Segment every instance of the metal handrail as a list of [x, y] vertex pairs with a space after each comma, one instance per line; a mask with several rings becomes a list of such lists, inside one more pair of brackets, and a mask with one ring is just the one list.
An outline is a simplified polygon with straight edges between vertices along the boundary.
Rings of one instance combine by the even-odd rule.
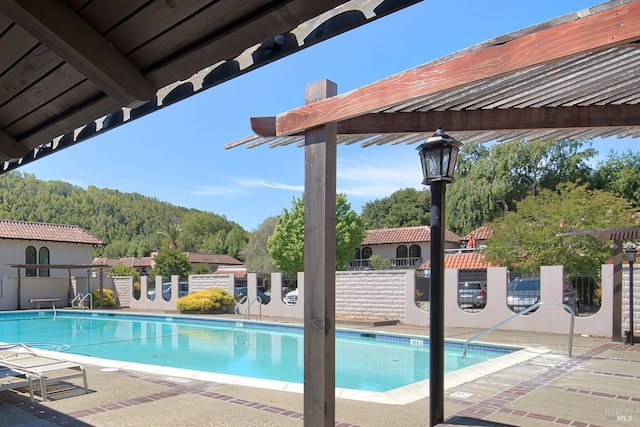
[[76, 304], [83, 298], [83, 294], [79, 293], [71, 300], [71, 307], [74, 308], [81, 308]]
[[468, 339], [464, 344], [462, 358], [466, 357], [468, 344], [473, 341], [482, 336], [494, 330], [513, 319], [532, 311], [542, 305], [551, 305], [563, 307], [569, 311], [570, 315], [570, 323], [568, 341], [568, 357], [572, 358], [572, 350], [573, 336], [575, 317], [575, 313], [572, 307], [564, 303], [546, 302], [538, 302], [517, 313], [503, 321], [502, 321], [490, 328]]
[[92, 295], [89, 293], [88, 293], [78, 301], [78, 303], [77, 307], [84, 310], [85, 309], [87, 309], [85, 302], [85, 300], [89, 299], [89, 307], [88, 309], [92, 310]]
[[245, 309], [245, 317], [250, 320], [251, 314], [250, 309], [252, 304], [257, 301], [259, 304], [259, 313], [260, 314], [256, 315], [256, 320], [261, 320], [261, 315], [262, 301], [260, 297], [256, 296], [255, 298], [251, 300]]
[[239, 309], [241, 304], [244, 304], [247, 300], [247, 296], [245, 295], [238, 301], [236, 301], [236, 304], [234, 308], [234, 312], [236, 315], [240, 315], [240, 311]]

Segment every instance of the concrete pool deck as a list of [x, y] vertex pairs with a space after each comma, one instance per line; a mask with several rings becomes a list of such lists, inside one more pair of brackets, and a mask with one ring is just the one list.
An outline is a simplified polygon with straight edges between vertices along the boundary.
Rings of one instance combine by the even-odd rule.
[[[486, 426], [496, 425], [531, 426], [569, 425], [574, 426], [609, 426], [640, 425], [640, 345], [631, 346], [596, 337], [574, 336], [572, 358], [567, 358], [567, 336], [496, 330], [482, 337], [481, 342], [521, 346], [531, 349], [530, 357], [481, 372], [473, 377], [446, 381], [445, 402], [445, 425]], [[300, 386], [291, 385], [291, 390], [282, 389], [279, 384], [271, 388], [257, 387], [245, 380], [229, 384], [172, 369], [129, 369], [125, 366], [106, 366], [102, 364], [86, 364], [91, 392], [85, 395], [80, 381], [71, 380], [65, 384], [48, 386], [51, 401], [30, 403], [27, 390], [0, 392], [0, 426], [184, 426], [302, 426], [303, 398]], [[336, 426], [426, 426], [429, 421], [429, 399], [420, 394], [403, 405], [348, 399], [336, 394]], [[372, 327], [368, 322], [339, 322], [338, 327], [414, 335], [428, 335], [428, 329], [402, 325]], [[466, 340], [481, 331], [473, 329], [446, 328], [446, 339]], [[267, 321], [299, 323], [289, 319], [263, 318]]]

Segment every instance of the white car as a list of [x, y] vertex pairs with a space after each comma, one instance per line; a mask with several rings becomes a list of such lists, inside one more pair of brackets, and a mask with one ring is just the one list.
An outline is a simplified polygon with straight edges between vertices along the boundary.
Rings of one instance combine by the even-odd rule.
[[290, 306], [295, 304], [297, 302], [298, 296], [298, 288], [294, 290], [289, 292], [284, 296], [283, 301], [286, 305]]

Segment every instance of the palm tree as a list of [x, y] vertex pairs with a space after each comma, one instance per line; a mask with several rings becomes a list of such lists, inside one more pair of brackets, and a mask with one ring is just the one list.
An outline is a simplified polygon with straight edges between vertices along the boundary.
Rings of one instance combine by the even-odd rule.
[[170, 222], [164, 230], [158, 231], [158, 233], [168, 238], [169, 240], [169, 249], [177, 249], [177, 240], [181, 231], [180, 224]]

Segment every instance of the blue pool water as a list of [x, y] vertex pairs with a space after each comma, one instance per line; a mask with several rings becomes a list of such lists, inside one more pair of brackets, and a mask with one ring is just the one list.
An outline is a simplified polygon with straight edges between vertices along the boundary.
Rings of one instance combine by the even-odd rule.
[[[0, 314], [0, 342], [20, 342], [47, 349], [63, 350], [70, 353], [108, 359], [289, 382], [303, 383], [303, 331], [301, 326], [267, 323], [191, 317], [101, 313], [57, 313], [54, 319], [52, 311]], [[429, 374], [429, 338], [349, 330], [336, 330], [336, 387], [366, 391], [384, 392], [427, 379]], [[462, 344], [448, 342], [445, 347], [445, 371], [449, 372], [513, 352], [515, 349], [471, 344], [466, 357], [462, 358]]]

